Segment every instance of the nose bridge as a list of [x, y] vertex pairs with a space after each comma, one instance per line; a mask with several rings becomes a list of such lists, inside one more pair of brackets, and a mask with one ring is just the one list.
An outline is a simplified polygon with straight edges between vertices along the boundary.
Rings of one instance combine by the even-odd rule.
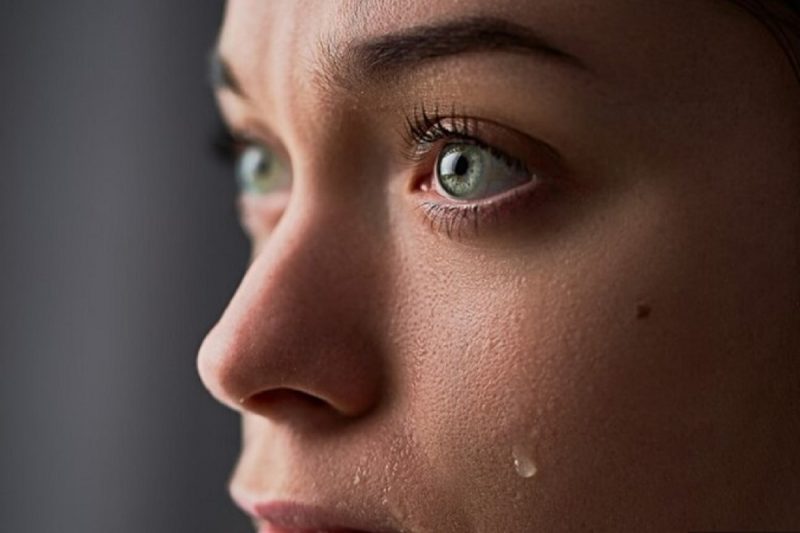
[[[375, 255], [370, 253], [370, 239], [365, 239], [359, 223], [321, 206], [322, 202], [293, 200], [283, 219], [251, 265], [223, 316], [205, 340], [199, 355], [198, 364], [204, 383], [218, 399], [237, 409], [270, 391], [291, 391], [323, 401], [341, 413], [353, 415], [367, 410], [377, 399], [381, 372], [379, 350], [374, 328], [379, 291]], [[257, 401], [249, 406], [258, 410]]]
[[325, 200], [305, 202], [301, 199], [291, 206], [269, 241], [254, 260], [237, 296], [251, 300], [244, 304], [260, 311], [261, 318], [252, 317], [263, 325], [264, 320], [287, 320], [291, 316], [302, 316], [309, 331], [317, 331], [335, 322], [334, 317], [363, 317], [370, 300], [359, 297], [362, 292], [376, 294], [367, 286], [374, 280], [364, 273], [375, 267], [370, 249], [370, 239], [365, 239], [358, 223], [343, 214], [338, 214], [325, 205]]
[[259, 250], [231, 302], [202, 345], [197, 362], [203, 382], [218, 399], [236, 409], [274, 413], [275, 398], [312, 397], [347, 415], [362, 413], [378, 401], [382, 371], [378, 325], [382, 308], [381, 263], [387, 260], [381, 252], [380, 233], [385, 230], [377, 186], [365, 186], [363, 178], [369, 159], [354, 151], [356, 128], [349, 128], [341, 94], [327, 93], [315, 81], [316, 39], [313, 25], [305, 29], [299, 3], [287, 3], [292, 9], [291, 24], [277, 25], [255, 71], [262, 74], [259, 83], [272, 129], [278, 131], [292, 163], [293, 185], [289, 205], [270, 237]]

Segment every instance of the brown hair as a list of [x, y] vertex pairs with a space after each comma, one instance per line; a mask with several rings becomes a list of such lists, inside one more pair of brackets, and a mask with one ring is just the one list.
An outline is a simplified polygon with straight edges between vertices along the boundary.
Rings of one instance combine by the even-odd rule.
[[735, 4], [744, 9], [754, 16], [766, 26], [786, 52], [796, 76], [800, 82], [800, 0], [732, 0]]

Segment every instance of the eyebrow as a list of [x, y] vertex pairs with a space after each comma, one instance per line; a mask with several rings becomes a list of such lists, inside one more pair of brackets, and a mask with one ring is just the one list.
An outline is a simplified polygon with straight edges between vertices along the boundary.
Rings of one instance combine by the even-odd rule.
[[586, 65], [578, 58], [562, 50], [528, 27], [502, 19], [489, 17], [473, 17], [428, 25], [415, 27], [379, 37], [356, 45], [350, 50], [352, 66], [359, 76], [368, 78], [378, 75], [387, 75], [420, 63], [444, 57], [484, 51], [530, 54], [546, 60], [553, 60], [587, 70]]
[[218, 49], [214, 49], [209, 57], [209, 79], [211, 86], [215, 91], [228, 90], [244, 98], [248, 98], [241, 83], [235, 75], [229, 63], [221, 54]]
[[[557, 47], [532, 29], [517, 23], [494, 17], [471, 17], [413, 27], [346, 45], [336, 52], [337, 47], [327, 41], [319, 46], [322, 79], [333, 81], [344, 87], [352, 86], [353, 82], [368, 82], [393, 76], [426, 62], [433, 60], [476, 52], [500, 52], [530, 55], [589, 72], [588, 66], [579, 58]], [[216, 50], [211, 56], [211, 81], [215, 90], [226, 89], [246, 98], [243, 88], [227, 61]]]

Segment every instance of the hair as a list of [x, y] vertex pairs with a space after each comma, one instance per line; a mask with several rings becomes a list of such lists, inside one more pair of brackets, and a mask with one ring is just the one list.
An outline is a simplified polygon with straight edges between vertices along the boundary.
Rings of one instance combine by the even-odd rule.
[[800, 0], [730, 0], [747, 11], [765, 25], [785, 51], [797, 78], [800, 83]]

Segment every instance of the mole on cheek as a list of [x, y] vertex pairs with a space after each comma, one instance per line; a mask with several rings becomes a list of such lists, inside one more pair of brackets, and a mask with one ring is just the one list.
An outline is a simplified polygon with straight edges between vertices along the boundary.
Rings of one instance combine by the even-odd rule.
[[650, 316], [651, 312], [651, 307], [646, 304], [638, 304], [636, 308], [636, 317], [638, 320], [642, 320], [646, 319]]

